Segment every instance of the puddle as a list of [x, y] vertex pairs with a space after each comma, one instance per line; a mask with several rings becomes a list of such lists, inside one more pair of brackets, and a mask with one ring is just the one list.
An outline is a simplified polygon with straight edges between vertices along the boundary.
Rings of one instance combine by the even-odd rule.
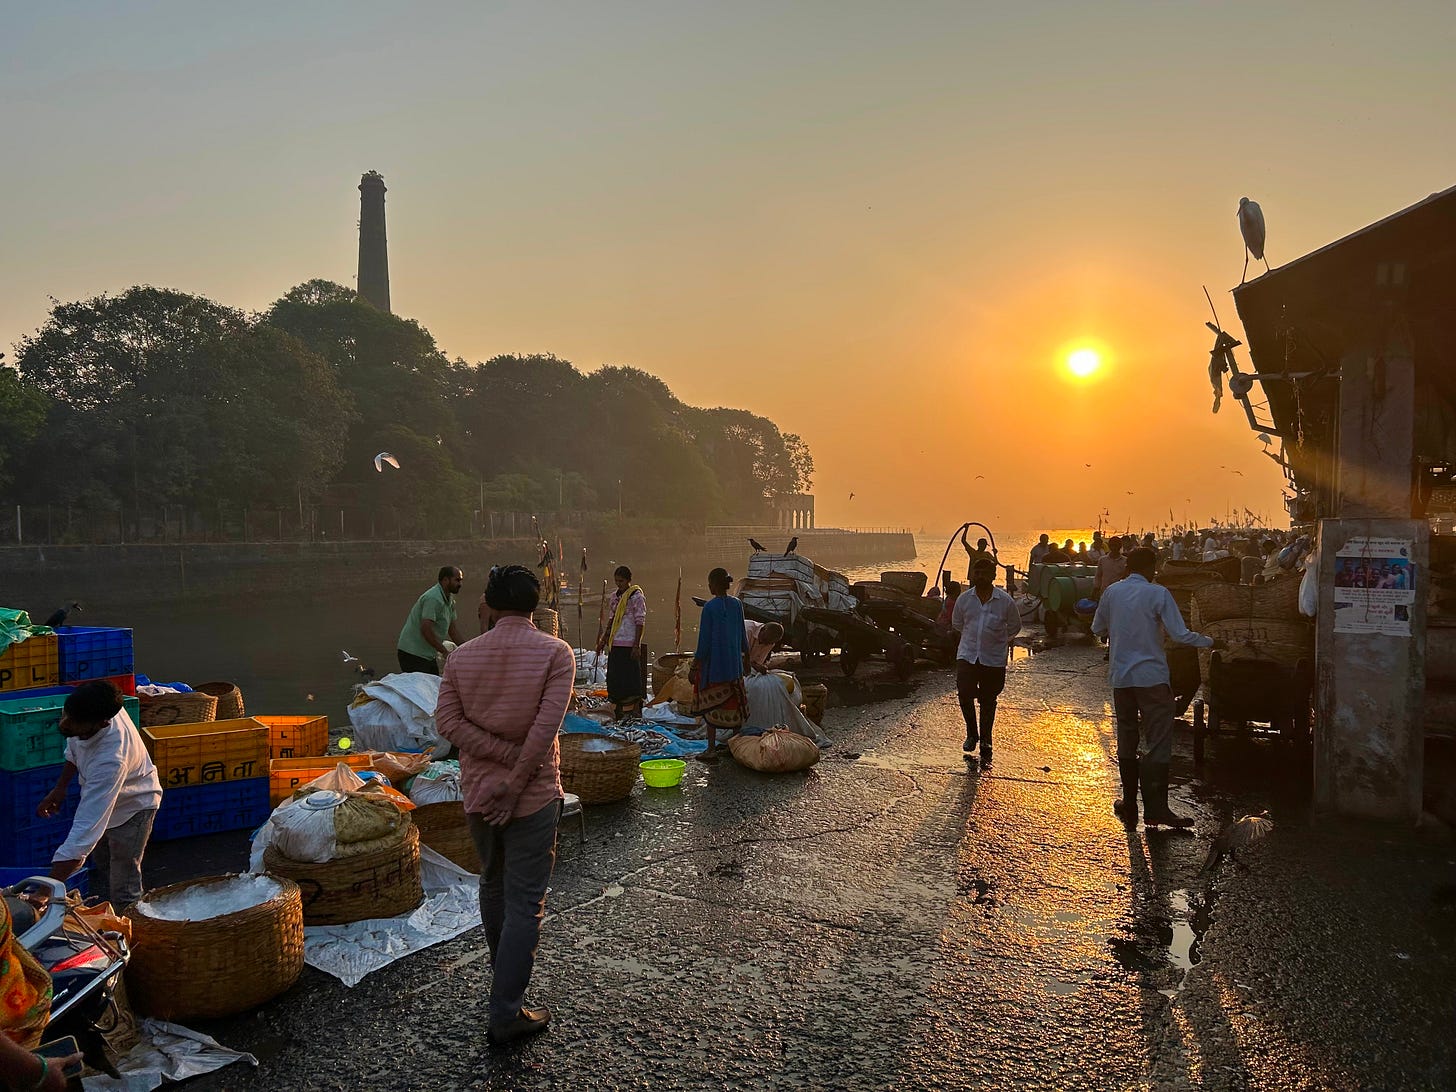
[[1188, 890], [1180, 889], [1169, 893], [1165, 915], [1153, 911], [1141, 913], [1129, 926], [1126, 934], [1107, 938], [1109, 949], [1120, 966], [1142, 978], [1144, 984], [1155, 988], [1172, 1001], [1182, 989], [1188, 972], [1202, 961], [1201, 944], [1211, 920], [1211, 907], [1191, 898]]
[[1175, 918], [1170, 922], [1172, 938], [1168, 948], [1169, 961], [1176, 967], [1186, 972], [1201, 961], [1200, 946], [1203, 932], [1207, 927], [1206, 920], [1199, 929], [1195, 920], [1198, 915], [1190, 912], [1190, 905], [1187, 890], [1178, 890], [1171, 894], [1169, 901]]

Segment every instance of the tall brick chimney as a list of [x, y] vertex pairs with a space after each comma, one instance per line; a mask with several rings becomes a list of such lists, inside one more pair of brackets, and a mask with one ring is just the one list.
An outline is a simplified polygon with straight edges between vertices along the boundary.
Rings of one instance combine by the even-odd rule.
[[390, 313], [390, 299], [388, 261], [385, 221], [385, 198], [386, 188], [382, 177], [377, 171], [369, 171], [362, 176], [359, 188], [361, 194], [357, 288], [359, 295], [381, 310]]

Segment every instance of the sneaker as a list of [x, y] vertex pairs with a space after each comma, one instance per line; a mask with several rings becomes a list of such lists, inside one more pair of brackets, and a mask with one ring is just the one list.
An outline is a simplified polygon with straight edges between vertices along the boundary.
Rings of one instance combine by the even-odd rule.
[[488, 1028], [487, 1035], [490, 1042], [495, 1045], [503, 1045], [542, 1033], [547, 1029], [552, 1015], [548, 1007], [532, 1008], [522, 1008], [515, 1018], [503, 1024], [492, 1022]]

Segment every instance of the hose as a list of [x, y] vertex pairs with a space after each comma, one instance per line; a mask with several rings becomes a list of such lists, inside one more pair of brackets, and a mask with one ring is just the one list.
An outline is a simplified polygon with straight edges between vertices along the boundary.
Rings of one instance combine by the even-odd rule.
[[931, 586], [938, 586], [950, 551], [959, 536], [966, 532], [972, 527], [976, 527], [985, 531], [991, 546], [992, 555], [998, 554], [994, 534], [984, 523], [968, 521], [952, 533], [941, 562], [931, 581]]

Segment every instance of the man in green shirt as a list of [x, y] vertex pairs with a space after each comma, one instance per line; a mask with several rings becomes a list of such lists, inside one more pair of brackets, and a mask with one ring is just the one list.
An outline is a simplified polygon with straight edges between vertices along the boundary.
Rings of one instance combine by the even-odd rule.
[[438, 572], [437, 583], [420, 596], [412, 608], [397, 641], [398, 662], [402, 672], [419, 672], [440, 675], [436, 654], [448, 655], [463, 639], [458, 631], [456, 598], [463, 585], [463, 570], [453, 566], [445, 566]]

